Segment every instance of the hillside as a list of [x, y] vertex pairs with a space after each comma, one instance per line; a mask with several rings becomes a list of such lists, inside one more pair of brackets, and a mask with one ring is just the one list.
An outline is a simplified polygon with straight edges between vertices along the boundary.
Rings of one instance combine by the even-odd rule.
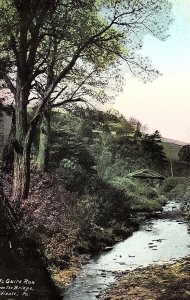
[[173, 139], [162, 137], [162, 141], [166, 143], [174, 144], [182, 146], [188, 144], [188, 143]]
[[178, 154], [181, 147], [187, 144], [187, 143], [173, 139], [169, 139], [169, 138], [162, 137], [162, 144], [167, 158], [172, 160], [173, 161], [178, 161]]
[[164, 150], [165, 153], [168, 160], [172, 159], [170, 160], [174, 161], [178, 161], [178, 154], [181, 146], [174, 143], [162, 142], [162, 143]]
[[178, 154], [181, 147], [187, 144], [187, 143], [180, 141], [172, 139], [166, 138], [162, 138], [162, 143], [164, 150], [166, 156], [168, 160], [168, 170], [166, 173], [167, 177], [171, 175], [170, 167], [171, 168], [169, 161], [171, 160], [172, 161], [173, 171], [174, 176], [183, 176], [187, 177], [190, 176], [190, 165], [186, 162], [179, 161], [179, 159]]

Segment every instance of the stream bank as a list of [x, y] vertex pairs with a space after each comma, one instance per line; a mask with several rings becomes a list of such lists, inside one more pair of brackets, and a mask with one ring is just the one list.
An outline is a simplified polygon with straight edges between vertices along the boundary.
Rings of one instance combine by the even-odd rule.
[[[49, 260], [49, 267], [52, 278], [56, 286], [62, 291], [67, 290], [67, 288], [76, 278], [80, 277], [81, 272], [86, 265], [93, 260], [95, 260], [102, 255], [103, 256], [113, 250], [116, 245], [121, 243], [125, 241], [138, 231], [142, 224], [146, 223], [153, 218], [157, 220], [161, 217], [163, 208], [160, 206], [160, 210], [151, 210], [133, 211], [129, 219], [123, 224], [117, 224], [112, 227], [108, 228], [102, 228], [99, 226], [92, 227], [86, 235], [81, 237], [80, 235], [78, 238], [77, 245], [74, 252], [72, 257], [68, 261], [68, 265], [62, 268], [58, 267], [52, 266]], [[166, 204], [165, 197], [161, 203]]]
[[[188, 221], [185, 220], [179, 209], [181, 203], [173, 201], [168, 203], [165, 207], [162, 214], [159, 219], [145, 220], [138, 231], [134, 232], [132, 236], [125, 240], [116, 244], [111, 251], [102, 254], [91, 259], [89, 263], [83, 266], [82, 270], [71, 285], [67, 289], [63, 291], [62, 295], [64, 300], [94, 300], [101, 297], [101, 296], [107, 288], [115, 282], [120, 275], [138, 268], [143, 268], [152, 265], [157, 265], [176, 262], [177, 260], [185, 257], [190, 254], [190, 230]], [[144, 298], [136, 298], [140, 300]]]
[[139, 224], [136, 222], [131, 222], [130, 225], [128, 223], [128, 227], [119, 227], [103, 229], [104, 228], [96, 227], [94, 231], [91, 229], [90, 233], [86, 237], [82, 239], [79, 237], [80, 240], [71, 259], [70, 259], [67, 267], [62, 270], [59, 268], [52, 268], [50, 264], [50, 272], [54, 281], [56, 286], [62, 291], [73, 282], [80, 273], [81, 269], [91, 261], [94, 257], [95, 259], [101, 255], [105, 254], [112, 250], [116, 244], [125, 240], [130, 237], [133, 233], [139, 229]]
[[118, 283], [112, 286], [107, 292], [103, 299], [106, 300], [141, 300], [139, 299], [148, 300], [190, 300], [190, 257], [182, 259], [173, 264], [166, 264], [159, 266], [150, 266], [144, 269], [129, 272], [120, 279]]

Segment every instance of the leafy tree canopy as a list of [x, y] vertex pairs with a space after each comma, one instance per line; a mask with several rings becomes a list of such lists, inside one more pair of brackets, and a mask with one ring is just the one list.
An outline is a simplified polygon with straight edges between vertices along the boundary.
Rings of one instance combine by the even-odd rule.
[[[30, 178], [30, 157], [31, 147], [38, 124], [47, 102], [57, 100], [62, 93], [72, 86], [81, 70], [81, 66], [85, 66], [83, 73], [88, 69], [90, 73], [96, 69], [100, 70], [111, 67], [115, 63], [119, 63], [122, 59], [133, 74], [144, 79], [154, 79], [159, 74], [152, 67], [148, 60], [134, 54], [142, 47], [143, 39], [146, 34], [150, 34], [162, 40], [166, 38], [166, 34], [170, 21], [171, 3], [166, 0], [92, 0], [86, 1], [78, 0], [5, 0], [0, 2], [0, 77], [11, 91], [14, 96], [16, 125], [15, 143], [16, 147], [13, 195], [18, 199], [27, 197]], [[27, 107], [32, 100], [35, 91], [42, 101], [38, 101], [34, 117], [29, 125]], [[85, 92], [90, 97], [93, 93], [93, 89], [86, 88]], [[101, 91], [99, 99], [103, 99]]]
[[185, 145], [181, 147], [178, 154], [180, 160], [183, 161], [188, 162], [189, 164], [190, 160], [190, 145]]

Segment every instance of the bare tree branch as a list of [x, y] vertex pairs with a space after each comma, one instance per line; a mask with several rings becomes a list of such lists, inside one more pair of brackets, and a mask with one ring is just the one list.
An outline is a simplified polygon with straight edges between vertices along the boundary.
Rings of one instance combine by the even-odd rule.
[[62, 102], [59, 102], [52, 104], [52, 108], [54, 108], [66, 105], [66, 104], [78, 102], [88, 103], [88, 101], [82, 98], [75, 98], [73, 99], [69, 98], [69, 99], [61, 101]]

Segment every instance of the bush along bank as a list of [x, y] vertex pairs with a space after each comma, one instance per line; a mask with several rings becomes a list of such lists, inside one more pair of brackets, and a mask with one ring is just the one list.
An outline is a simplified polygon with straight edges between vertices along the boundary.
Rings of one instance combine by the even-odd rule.
[[[51, 114], [45, 113], [41, 121], [41, 125], [37, 131], [32, 145], [31, 162], [31, 172], [30, 193], [28, 199], [23, 200], [19, 209], [12, 203], [13, 208], [21, 214], [26, 230], [26, 234], [32, 239], [36, 240], [47, 261], [53, 275], [73, 268], [80, 269], [81, 263], [81, 254], [95, 254], [112, 246], [115, 242], [128, 237], [133, 231], [137, 229], [142, 220], [153, 215], [156, 211], [160, 211], [165, 200], [159, 193], [155, 186], [147, 182], [138, 181], [129, 177], [129, 173], [147, 168], [162, 174], [167, 164], [161, 141], [161, 137], [158, 131], [148, 134], [144, 132], [144, 127], [139, 121], [132, 118], [128, 120], [117, 111], [104, 112], [99, 110], [75, 106], [67, 110], [52, 110]], [[9, 155], [7, 155], [3, 165], [7, 172], [12, 172], [13, 166]], [[8, 145], [5, 150], [14, 146], [10, 141], [15, 140], [10, 136]], [[32, 108], [29, 113], [29, 118], [33, 119], [34, 112]], [[9, 182], [13, 188], [11, 175]], [[36, 172], [37, 169], [45, 172]], [[4, 189], [9, 193], [9, 188]]]
[[190, 177], [170, 177], [165, 180], [161, 190], [162, 193], [166, 194], [167, 198], [171, 200], [175, 200], [179, 202], [180, 204], [180, 208], [187, 219], [190, 219]]
[[130, 181], [131, 189], [128, 186], [128, 193], [116, 184], [106, 183], [101, 178], [96, 178], [88, 184], [88, 190], [81, 196], [77, 193], [72, 193], [65, 189], [63, 180], [54, 175], [40, 172], [34, 172], [31, 178], [31, 187], [28, 199], [23, 202], [21, 206], [22, 221], [25, 229], [24, 233], [27, 239], [32, 240], [37, 244], [39, 249], [53, 280], [58, 287], [62, 288], [76, 277], [80, 270], [83, 264], [87, 262], [91, 255], [97, 254], [103, 251], [109, 251], [115, 243], [129, 237], [137, 229], [142, 220], [152, 215], [154, 211], [161, 208], [163, 200], [157, 193], [155, 188], [151, 188], [150, 185], [141, 184]]

